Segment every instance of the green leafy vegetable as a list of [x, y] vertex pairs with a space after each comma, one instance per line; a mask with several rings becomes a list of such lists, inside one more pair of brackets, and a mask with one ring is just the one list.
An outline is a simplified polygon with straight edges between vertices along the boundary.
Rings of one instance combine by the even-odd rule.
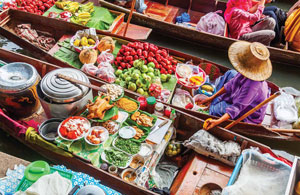
[[105, 150], [106, 158], [108, 161], [110, 163], [118, 167], [125, 167], [127, 163], [128, 162], [130, 157], [122, 152], [121, 151], [113, 150]]
[[140, 150], [141, 143], [136, 142], [129, 139], [124, 139], [119, 137], [119, 138], [116, 139], [115, 143], [115, 147], [116, 147], [130, 154], [137, 154]]

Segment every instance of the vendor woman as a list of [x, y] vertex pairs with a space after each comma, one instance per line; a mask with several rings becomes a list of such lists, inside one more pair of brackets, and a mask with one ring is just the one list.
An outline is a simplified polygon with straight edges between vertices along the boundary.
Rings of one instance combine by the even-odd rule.
[[[146, 11], [147, 6], [144, 1], [145, 0], [136, 0], [135, 7], [136, 11], [140, 13], [145, 14], [145, 9]], [[132, 4], [133, 1], [131, 0], [115, 0], [116, 3], [122, 6], [124, 6], [128, 8], [130, 8]]]
[[[269, 92], [268, 85], [266, 81], [272, 74], [272, 65], [269, 59], [269, 50], [262, 44], [257, 42], [251, 43], [243, 41], [238, 41], [231, 45], [228, 52], [229, 58], [233, 66], [238, 72], [231, 70], [225, 73], [224, 75], [217, 79], [216, 84], [217, 93], [210, 97], [200, 102], [202, 104], [210, 104], [209, 111], [210, 114], [221, 118], [214, 120], [209, 120], [206, 130], [210, 129], [229, 119], [233, 120], [237, 119], [262, 102], [269, 97]], [[263, 121], [265, 114], [267, 105], [265, 105], [243, 120], [245, 122], [255, 124], [259, 124]]]

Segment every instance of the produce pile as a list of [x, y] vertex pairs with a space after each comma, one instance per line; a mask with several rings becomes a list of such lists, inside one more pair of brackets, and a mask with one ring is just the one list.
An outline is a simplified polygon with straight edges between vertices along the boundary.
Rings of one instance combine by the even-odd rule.
[[154, 66], [153, 68], [159, 69], [161, 74], [171, 74], [175, 73], [176, 70], [177, 60], [173, 59], [173, 57], [168, 55], [168, 51], [164, 49], [160, 50], [156, 45], [150, 43], [144, 42], [146, 43], [136, 42], [131, 42], [126, 45], [122, 45], [122, 48], [120, 49], [114, 62], [118, 69], [122, 69], [120, 70], [127, 69], [133, 67], [133, 62], [138, 59], [140, 59], [144, 60], [144, 64], [149, 64], [147, 63], [153, 62]]
[[128, 162], [130, 159], [130, 157], [124, 153], [123, 152], [112, 149], [110, 150], [106, 150], [104, 151], [106, 156], [107, 161], [112, 164], [118, 167], [125, 167]]
[[27, 12], [34, 13], [39, 15], [43, 15], [44, 11], [45, 12], [51, 7], [55, 4], [55, 0], [17, 0], [13, 3], [5, 3], [5, 5], [3, 7], [4, 10], [9, 8], [14, 9], [15, 9]]
[[[55, 4], [57, 8], [62, 9], [71, 13], [70, 21], [77, 24], [86, 25], [91, 19], [91, 15], [94, 11], [94, 4], [91, 2], [90, 2], [86, 4], [81, 4], [77, 2], [67, 1], [57, 1]], [[51, 13], [52, 12], [48, 13], [51, 14]]]
[[151, 95], [157, 97], [160, 95], [162, 88], [161, 83], [163, 82], [167, 82], [170, 80], [171, 76], [170, 74], [161, 74], [160, 70], [156, 68], [154, 62], [150, 62], [147, 64], [145, 64], [145, 60], [141, 59], [140, 59], [133, 61], [133, 66], [128, 69], [127, 69], [122, 70], [119, 65], [118, 70], [115, 71], [115, 75], [118, 77], [115, 81], [115, 83], [132, 91], [136, 91], [138, 93], [142, 95], [147, 96]]
[[133, 141], [129, 139], [125, 139], [118, 137], [115, 141], [115, 147], [129, 154], [137, 154], [140, 150], [140, 146], [141, 144], [137, 142]]

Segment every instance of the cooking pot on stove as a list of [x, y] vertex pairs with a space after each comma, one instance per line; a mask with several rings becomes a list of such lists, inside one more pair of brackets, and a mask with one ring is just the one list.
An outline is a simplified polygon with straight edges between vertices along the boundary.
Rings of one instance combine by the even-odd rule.
[[88, 77], [82, 72], [76, 69], [68, 68], [60, 68], [62, 69], [57, 69], [46, 74], [39, 84], [37, 90], [40, 101], [48, 118], [66, 118], [83, 109], [88, 102], [88, 100], [92, 100], [93, 97], [91, 89], [82, 85], [74, 84], [66, 80], [57, 77], [56, 74], [62, 74], [70, 77], [84, 82], [89, 83]]

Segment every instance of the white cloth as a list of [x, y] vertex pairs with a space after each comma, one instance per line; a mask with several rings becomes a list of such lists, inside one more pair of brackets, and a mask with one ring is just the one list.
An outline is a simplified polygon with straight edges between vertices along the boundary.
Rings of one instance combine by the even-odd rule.
[[66, 195], [70, 192], [72, 188], [72, 184], [70, 180], [67, 179], [60, 176], [58, 172], [55, 172], [55, 173], [43, 176], [30, 187], [24, 192], [20, 191], [18, 191], [15, 195], [62, 195]]

